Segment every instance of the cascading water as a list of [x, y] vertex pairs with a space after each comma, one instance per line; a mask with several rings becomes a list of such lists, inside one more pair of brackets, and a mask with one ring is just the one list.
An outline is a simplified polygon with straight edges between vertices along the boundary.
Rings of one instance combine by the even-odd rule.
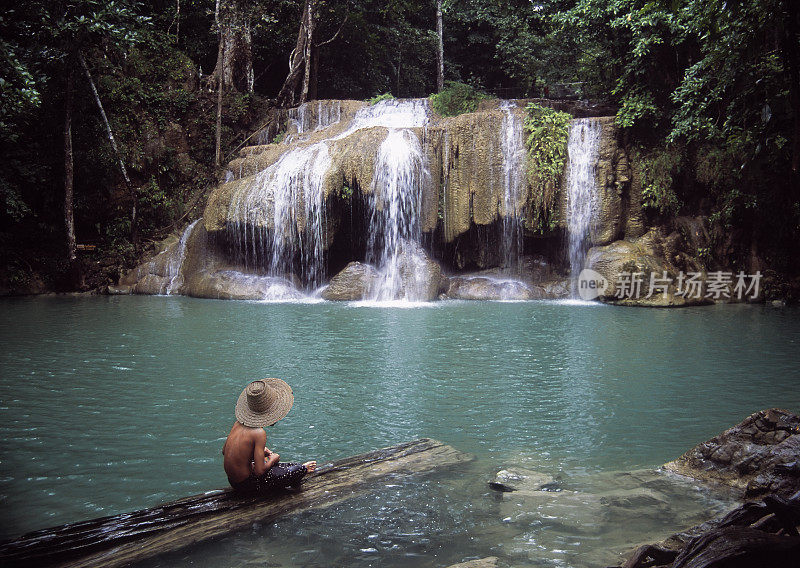
[[321, 101], [317, 102], [317, 121], [315, 129], [317, 131], [328, 127], [341, 121], [341, 102], [337, 100], [332, 104], [326, 104]]
[[524, 170], [524, 162], [525, 150], [523, 136], [523, 122], [521, 116], [514, 111], [516, 104], [509, 101], [503, 101], [500, 108], [504, 113], [501, 143], [503, 159], [503, 175], [502, 230], [501, 252], [503, 267], [516, 269], [519, 265], [519, 258], [522, 251], [522, 229], [520, 221], [520, 215]]
[[[391, 129], [379, 152], [375, 168], [374, 206], [372, 217], [372, 258], [379, 267], [388, 266], [386, 273], [396, 274], [391, 259], [397, 258], [400, 240], [419, 241], [419, 202], [422, 185], [422, 150], [416, 135], [406, 128], [423, 126], [428, 120], [428, 105], [425, 99], [404, 101], [388, 100], [359, 110], [346, 130], [336, 136], [305, 147], [295, 148], [285, 153], [273, 164], [257, 174], [253, 183], [241, 188], [232, 195], [228, 214], [228, 227], [230, 238], [246, 268], [265, 272], [271, 276], [286, 278], [296, 274], [310, 290], [320, 286], [324, 277], [325, 208], [324, 203], [324, 178], [331, 165], [329, 143], [346, 137], [360, 129], [381, 126]], [[318, 107], [318, 130], [341, 119], [341, 106]], [[301, 134], [310, 128], [308, 103], [292, 111], [291, 117]], [[385, 286], [378, 286], [381, 297], [387, 296], [396, 285], [393, 276], [389, 276]]]
[[166, 295], [177, 293], [180, 287], [183, 283], [183, 266], [185, 259], [187, 242], [190, 237], [193, 230], [200, 220], [198, 219], [190, 224], [183, 233], [178, 244], [177, 250], [166, 266], [166, 277], [169, 279], [165, 291]]
[[295, 108], [289, 109], [288, 113], [290, 122], [294, 124], [297, 134], [304, 134], [309, 128], [307, 117], [307, 113], [308, 103], [305, 103]]
[[419, 260], [412, 247], [420, 241], [421, 234], [419, 222], [422, 190], [424, 178], [427, 174], [424, 164], [422, 149], [418, 138], [411, 130], [391, 130], [378, 150], [373, 181], [372, 214], [370, 224], [369, 251], [367, 261], [379, 267], [380, 275], [372, 295], [374, 300], [418, 300], [418, 292], [414, 284], [403, 286], [403, 270], [409, 271], [411, 277], [422, 272], [404, 264]]
[[358, 129], [381, 126], [388, 128], [409, 128], [425, 126], [429, 120], [429, 104], [427, 99], [408, 99], [404, 100], [390, 99], [357, 110], [352, 126], [340, 137], [348, 135]]
[[325, 214], [323, 188], [323, 179], [330, 165], [327, 143], [321, 142], [307, 147], [294, 149], [286, 153], [274, 164], [257, 174], [254, 183], [232, 196], [229, 212], [229, 230], [246, 267], [265, 270], [269, 275], [286, 278], [293, 274], [298, 259], [301, 279], [311, 288], [318, 287], [324, 274], [323, 237]]
[[[341, 101], [336, 100], [331, 102], [319, 101], [315, 103], [305, 103], [295, 108], [289, 110], [289, 120], [293, 123], [298, 134], [302, 134], [322, 130], [341, 121]], [[309, 112], [309, 105], [316, 104], [315, 112]]]
[[577, 298], [577, 278], [584, 265], [590, 234], [598, 207], [598, 198], [596, 184], [596, 169], [601, 131], [600, 121], [589, 118], [573, 120], [570, 125], [568, 148], [568, 183], [567, 204], [568, 250], [572, 284], [572, 295]]

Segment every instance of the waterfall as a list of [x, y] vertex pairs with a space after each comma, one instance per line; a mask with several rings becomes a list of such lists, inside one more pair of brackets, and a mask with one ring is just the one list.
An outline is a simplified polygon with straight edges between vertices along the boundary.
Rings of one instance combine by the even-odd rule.
[[232, 196], [228, 217], [231, 236], [246, 267], [264, 270], [271, 276], [288, 277], [293, 274], [298, 259], [301, 280], [312, 288], [319, 286], [324, 273], [323, 242], [325, 217], [323, 188], [325, 175], [331, 163], [326, 142], [322, 142], [303, 148], [296, 148], [284, 153], [278, 161], [258, 174], [252, 184]]
[[390, 99], [359, 109], [356, 113], [353, 123], [343, 137], [359, 129], [380, 126], [388, 128], [409, 128], [425, 126], [429, 120], [429, 103], [427, 99], [408, 99], [404, 100]]
[[316, 131], [326, 128], [341, 121], [341, 101], [337, 100], [330, 104], [326, 104], [322, 101], [318, 101]]
[[[390, 131], [378, 151], [373, 179], [368, 260], [374, 262], [384, 276], [375, 294], [384, 300], [398, 296], [401, 251], [404, 242], [420, 243], [419, 220], [423, 182], [426, 172], [420, 140], [409, 128], [425, 126], [429, 120], [428, 99], [402, 100], [389, 100], [359, 109], [345, 132], [308, 146], [288, 150], [275, 163], [258, 173], [252, 182], [236, 190], [231, 196], [227, 219], [229, 239], [245, 268], [283, 278], [298, 276], [305, 286], [312, 289], [321, 285], [325, 276], [324, 247], [326, 236], [324, 181], [332, 162], [329, 153], [329, 143], [344, 138], [361, 129], [376, 127], [385, 127]], [[341, 119], [341, 104], [306, 103], [289, 112], [300, 134], [313, 128], [311, 114], [316, 111], [316, 129], [322, 129]], [[309, 110], [309, 104], [318, 106]]]
[[503, 267], [516, 269], [519, 265], [519, 258], [522, 252], [522, 229], [520, 221], [520, 215], [524, 170], [525, 149], [523, 135], [523, 122], [521, 116], [514, 111], [516, 104], [509, 101], [503, 101], [500, 109], [504, 112], [501, 142], [503, 161], [503, 199], [501, 211], [502, 225], [501, 255]]
[[297, 107], [289, 109], [288, 114], [288, 119], [295, 127], [297, 134], [304, 134], [309, 128], [309, 122], [307, 116], [308, 103], [304, 103]]
[[179, 288], [183, 285], [183, 266], [185, 259], [187, 242], [194, 228], [200, 220], [200, 218], [190, 224], [185, 230], [180, 239], [175, 254], [172, 255], [166, 266], [166, 277], [168, 281], [165, 292], [168, 295], [178, 293]]
[[589, 237], [599, 205], [596, 184], [596, 169], [601, 131], [601, 124], [596, 120], [587, 118], [572, 120], [570, 127], [568, 149], [568, 180], [567, 203], [568, 251], [572, 284], [572, 296], [577, 297], [577, 278], [583, 267], [589, 244]]
[[400, 299], [415, 300], [413, 286], [404, 290], [401, 282], [403, 263], [417, 259], [410, 246], [419, 242], [421, 237], [420, 224], [420, 213], [423, 182], [426, 174], [421, 145], [418, 138], [411, 130], [391, 130], [378, 150], [373, 181], [372, 209], [368, 256], [367, 261], [379, 268], [380, 276], [372, 297], [377, 300], [391, 300]]
[[[290, 123], [294, 125], [298, 135], [322, 130], [341, 121], [341, 101], [337, 100], [327, 101], [320, 100], [315, 103], [307, 102], [295, 108], [289, 109], [288, 114], [288, 119]], [[315, 108], [310, 108], [311, 104], [315, 104]]]

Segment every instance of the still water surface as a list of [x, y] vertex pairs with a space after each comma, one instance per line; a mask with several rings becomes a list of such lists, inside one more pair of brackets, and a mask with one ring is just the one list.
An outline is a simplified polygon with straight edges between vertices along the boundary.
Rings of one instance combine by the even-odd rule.
[[[152, 506], [164, 501], [224, 486], [220, 447], [232, 423], [235, 398], [249, 379], [281, 376], [295, 388], [295, 405], [287, 418], [268, 431], [268, 445], [287, 459], [334, 459], [424, 436], [436, 438], [478, 458], [461, 470], [393, 480], [376, 491], [315, 514], [306, 514], [150, 562], [148, 566], [325, 565], [444, 566], [472, 557], [494, 555], [514, 565], [605, 566], [630, 544], [660, 538], [718, 511], [727, 501], [682, 481], [651, 472], [619, 473], [656, 467], [759, 409], [775, 406], [800, 411], [800, 311], [757, 306], [721, 306], [665, 311], [551, 303], [443, 302], [413, 309], [381, 308], [342, 304], [274, 304], [208, 301], [176, 297], [17, 298], [0, 302], [3, 324], [0, 330], [0, 539], [51, 525]], [[492, 473], [510, 465], [552, 474], [562, 491], [549, 495], [496, 495], [485, 486]]]

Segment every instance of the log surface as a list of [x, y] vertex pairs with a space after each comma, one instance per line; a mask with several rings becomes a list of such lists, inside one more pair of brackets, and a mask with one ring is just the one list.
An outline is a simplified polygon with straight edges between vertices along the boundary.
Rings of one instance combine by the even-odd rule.
[[421, 439], [325, 464], [307, 476], [300, 491], [260, 497], [241, 497], [228, 489], [209, 492], [171, 502], [157, 507], [39, 530], [0, 545], [0, 566], [57, 566], [63, 568], [122, 566], [239, 530], [256, 522], [269, 521], [313, 508], [324, 508], [367, 490], [370, 484], [391, 475], [417, 473], [469, 461], [471, 457], [435, 440]]

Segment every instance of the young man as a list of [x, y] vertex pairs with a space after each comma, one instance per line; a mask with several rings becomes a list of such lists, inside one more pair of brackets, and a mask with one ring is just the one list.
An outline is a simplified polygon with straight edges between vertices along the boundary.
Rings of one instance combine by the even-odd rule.
[[288, 384], [277, 378], [268, 378], [251, 382], [242, 392], [237, 402], [235, 411], [236, 419], [223, 447], [224, 468], [231, 486], [239, 493], [250, 494], [289, 487], [298, 486], [305, 474], [316, 470], [316, 461], [310, 461], [303, 464], [289, 463], [279, 463], [279, 455], [266, 448], [266, 434], [264, 427], [273, 425], [287, 415], [293, 404], [293, 393]]

